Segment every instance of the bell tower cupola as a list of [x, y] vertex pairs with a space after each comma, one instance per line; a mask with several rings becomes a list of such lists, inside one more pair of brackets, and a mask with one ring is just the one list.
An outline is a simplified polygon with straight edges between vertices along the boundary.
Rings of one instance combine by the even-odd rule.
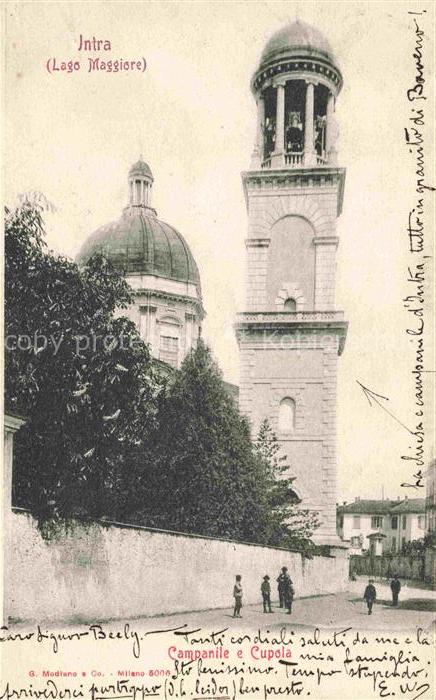
[[334, 104], [342, 86], [342, 76], [329, 44], [318, 30], [298, 20], [275, 33], [267, 43], [251, 82], [251, 88], [257, 104], [257, 130], [251, 168], [267, 168], [311, 167], [315, 165], [336, 165], [335, 145], [337, 130], [334, 118]]

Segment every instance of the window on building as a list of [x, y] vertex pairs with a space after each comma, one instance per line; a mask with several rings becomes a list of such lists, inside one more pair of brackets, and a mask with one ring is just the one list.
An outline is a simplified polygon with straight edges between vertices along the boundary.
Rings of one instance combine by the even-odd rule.
[[159, 355], [160, 359], [174, 366], [178, 365], [177, 364], [178, 348], [178, 338], [167, 336], [161, 335], [160, 340], [160, 351]]
[[285, 301], [284, 305], [284, 309], [285, 311], [289, 311], [291, 312], [296, 311], [297, 306], [296, 301], [294, 298], [289, 298]]
[[405, 530], [406, 528], [407, 520], [406, 515], [403, 515], [402, 518], [402, 529]]
[[404, 552], [405, 547], [406, 543], [406, 537], [402, 537], [402, 551]]
[[343, 516], [339, 516], [338, 519], [338, 524], [339, 528], [343, 528], [344, 519]]
[[279, 418], [278, 423], [279, 431], [284, 432], [293, 432], [295, 428], [295, 402], [292, 398], [286, 397], [281, 401], [279, 409]]
[[371, 521], [371, 527], [372, 529], [381, 528], [383, 520], [381, 516], [372, 516]]
[[354, 515], [353, 518], [353, 528], [355, 529], [360, 528], [360, 516], [358, 515]]
[[418, 525], [419, 529], [425, 529], [425, 517], [424, 515], [420, 515], [419, 517], [418, 515]]
[[361, 546], [361, 538], [358, 536], [352, 536], [350, 542], [352, 547], [355, 548], [360, 548]]
[[394, 552], [396, 551], [396, 537], [392, 537], [391, 551]]
[[391, 519], [391, 529], [398, 529], [398, 516], [393, 516]]
[[168, 321], [161, 321], [159, 325], [160, 329], [159, 359], [169, 364], [174, 367], [178, 367], [179, 361], [179, 342], [180, 326], [175, 323], [172, 323]]

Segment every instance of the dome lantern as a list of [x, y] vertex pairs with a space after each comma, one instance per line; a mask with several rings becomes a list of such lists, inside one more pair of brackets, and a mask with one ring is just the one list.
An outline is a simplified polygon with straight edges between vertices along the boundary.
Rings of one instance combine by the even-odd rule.
[[153, 181], [154, 180], [151, 169], [141, 156], [139, 160], [130, 168], [128, 176], [129, 190], [129, 202], [130, 206], [139, 206], [150, 207]]

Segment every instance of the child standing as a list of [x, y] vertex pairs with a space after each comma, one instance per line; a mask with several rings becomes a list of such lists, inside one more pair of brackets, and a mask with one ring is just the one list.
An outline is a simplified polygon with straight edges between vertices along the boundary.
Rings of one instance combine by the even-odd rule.
[[242, 617], [240, 613], [242, 608], [242, 597], [243, 593], [241, 581], [241, 576], [236, 574], [236, 580], [233, 591], [233, 595], [235, 599], [233, 617]]
[[[263, 601], [263, 613], [268, 613], [266, 612], [272, 613], [271, 604], [271, 600], [270, 593], [271, 595], [270, 577], [267, 575], [265, 575], [262, 582], [261, 586], [261, 590]], [[268, 606], [268, 611], [267, 609]]]

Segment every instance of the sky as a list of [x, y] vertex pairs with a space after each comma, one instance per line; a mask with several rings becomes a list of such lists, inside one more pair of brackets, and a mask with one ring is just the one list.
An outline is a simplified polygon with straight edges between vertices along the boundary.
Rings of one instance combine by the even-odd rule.
[[[425, 496], [423, 489], [406, 489], [400, 484], [413, 480], [413, 461], [400, 458], [411, 454], [410, 426], [414, 426], [413, 347], [406, 332], [410, 317], [401, 300], [411, 291], [406, 275], [410, 260], [407, 232], [408, 213], [415, 203], [413, 155], [405, 145], [404, 128], [410, 127], [411, 105], [406, 92], [415, 82], [413, 11], [426, 13], [417, 16], [423, 29], [426, 90], [424, 135], [428, 180], [434, 184], [432, 126], [434, 122], [434, 9], [432, 3], [364, 2], [201, 2], [9, 3], [3, 7], [6, 54], [3, 193], [6, 203], [13, 204], [20, 193], [40, 190], [57, 209], [47, 217], [48, 243], [55, 251], [74, 257], [87, 237], [98, 227], [118, 218], [127, 201], [127, 171], [141, 154], [150, 165], [155, 178], [153, 200], [158, 216], [182, 232], [198, 262], [207, 317], [203, 331], [228, 381], [238, 383], [239, 361], [233, 326], [236, 313], [244, 309], [245, 245], [247, 221], [240, 174], [248, 168], [256, 129], [255, 104], [248, 85], [268, 37], [296, 17], [317, 27], [329, 40], [344, 76], [344, 86], [337, 101], [336, 115], [340, 130], [338, 164], [346, 168], [344, 206], [338, 225], [337, 309], [344, 309], [349, 328], [345, 351], [339, 359], [338, 400], [338, 475], [341, 501], [370, 497]], [[79, 36], [111, 41], [111, 52], [101, 51], [101, 58], [146, 59], [145, 73], [88, 73], [85, 53], [78, 51]], [[434, 428], [430, 419], [433, 397], [434, 350], [428, 341], [425, 356], [425, 462], [433, 456]], [[81, 60], [81, 71], [48, 73], [46, 63], [55, 57], [56, 62]], [[424, 193], [427, 251], [432, 254], [432, 194]], [[356, 380], [390, 401], [380, 401], [393, 415], [368, 401]], [[431, 295], [427, 288], [425, 328], [430, 329]], [[432, 263], [429, 259], [426, 284], [430, 286]]]

